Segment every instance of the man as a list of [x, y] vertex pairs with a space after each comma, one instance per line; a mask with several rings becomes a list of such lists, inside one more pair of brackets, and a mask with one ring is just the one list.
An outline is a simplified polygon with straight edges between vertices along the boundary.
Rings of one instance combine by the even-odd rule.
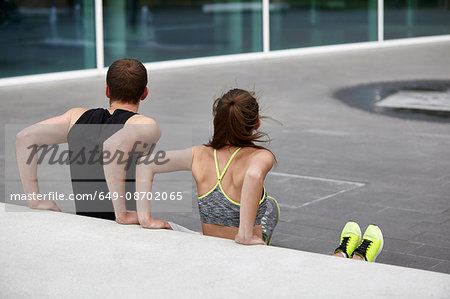
[[[157, 123], [151, 118], [137, 114], [140, 103], [148, 96], [147, 79], [147, 70], [138, 60], [125, 58], [115, 61], [108, 69], [106, 80], [106, 95], [111, 101], [108, 109], [99, 108], [95, 109], [73, 108], [63, 114], [40, 122], [26, 128], [16, 135], [16, 153], [18, 166], [23, 188], [26, 195], [39, 194], [37, 175], [38, 158], [36, 152], [36, 148], [64, 143], [69, 143], [69, 157], [73, 191], [74, 195], [88, 194], [94, 198], [88, 201], [75, 200], [77, 214], [81, 215], [114, 220], [121, 224], [139, 224], [146, 228], [171, 228], [166, 221], [151, 218], [149, 203], [137, 202], [138, 211], [128, 211], [126, 205], [127, 192], [133, 192], [129, 187], [134, 185], [135, 158], [130, 154], [139, 153], [144, 156], [159, 139], [161, 131]], [[38, 200], [34, 199], [28, 201], [29, 208], [61, 211], [56, 203], [49, 200]], [[117, 153], [131, 153], [125, 157], [120, 157]], [[109, 157], [113, 157], [109, 163], [103, 161]], [[91, 157], [87, 159], [85, 153], [90, 153]]]

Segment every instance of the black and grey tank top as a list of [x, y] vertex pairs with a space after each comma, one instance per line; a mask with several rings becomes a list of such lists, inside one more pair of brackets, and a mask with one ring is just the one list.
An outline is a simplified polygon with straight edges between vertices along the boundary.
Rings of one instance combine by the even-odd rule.
[[[71, 128], [68, 135], [69, 157], [71, 178], [75, 204], [77, 215], [81, 215], [106, 219], [115, 220], [114, 208], [111, 201], [105, 195], [109, 193], [103, 169], [103, 142], [122, 128], [128, 119], [137, 113], [117, 108], [112, 115], [107, 109], [100, 108], [89, 110], [84, 113]], [[135, 163], [130, 163], [127, 173], [126, 182], [126, 192], [134, 192], [135, 172]], [[126, 201], [128, 210], [135, 210], [135, 201]]]
[[[221, 225], [231, 227], [239, 227], [240, 219], [240, 204], [228, 197], [223, 189], [221, 182], [232, 160], [241, 148], [237, 148], [228, 161], [222, 173], [220, 173], [217, 158], [216, 148], [214, 151], [214, 157], [216, 170], [218, 181], [216, 185], [208, 192], [198, 198], [198, 202], [201, 221], [203, 223]], [[267, 196], [265, 188], [263, 186], [263, 194], [259, 204], [254, 226], [261, 224], [261, 220], [267, 208]]]

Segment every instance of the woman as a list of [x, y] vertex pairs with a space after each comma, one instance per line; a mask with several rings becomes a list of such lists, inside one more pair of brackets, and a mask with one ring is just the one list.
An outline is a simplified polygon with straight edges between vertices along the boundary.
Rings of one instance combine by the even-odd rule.
[[[157, 165], [153, 163], [149, 165], [139, 164], [137, 168], [136, 187], [136, 192], [150, 192], [154, 174], [182, 170], [191, 170], [196, 183], [199, 196], [198, 201], [203, 233], [205, 235], [233, 239], [239, 243], [248, 245], [259, 244], [270, 244], [272, 234], [279, 218], [279, 208], [275, 199], [268, 196], [263, 184], [267, 174], [273, 166], [275, 159], [273, 153], [261, 146], [254, 144], [261, 141], [267, 135], [258, 131], [261, 121], [258, 102], [250, 92], [239, 89], [232, 89], [221, 97], [215, 100], [213, 108], [214, 122], [214, 134], [209, 143], [184, 150], [167, 152], [166, 156], [170, 162], [162, 165]], [[149, 203], [138, 202], [138, 212], [140, 220], [145, 218], [145, 226], [153, 228], [164, 228], [168, 225], [163, 221], [148, 217]]]
[[[211, 236], [233, 239], [239, 243], [248, 245], [263, 244], [270, 244], [271, 236], [279, 218], [279, 208], [276, 200], [268, 196], [263, 185], [266, 175], [273, 166], [275, 158], [271, 152], [263, 147], [254, 144], [266, 135], [258, 130], [260, 124], [259, 105], [251, 93], [238, 89], [232, 89], [214, 102], [213, 112], [214, 116], [214, 135], [208, 144], [181, 151], [168, 152], [166, 157], [171, 162], [161, 165], [137, 165], [137, 192], [150, 192], [154, 174], [179, 170], [191, 170], [196, 182], [199, 196], [198, 200], [203, 234]], [[373, 262], [382, 250], [384, 241], [381, 229], [375, 225], [369, 225], [363, 236], [357, 222], [348, 221], [342, 230], [339, 247], [334, 251], [334, 256]], [[171, 228], [175, 229], [178, 225], [151, 218], [151, 221], [143, 221], [151, 228]], [[150, 216], [149, 202], [137, 201], [139, 221]], [[146, 203], [147, 213], [140, 212]]]

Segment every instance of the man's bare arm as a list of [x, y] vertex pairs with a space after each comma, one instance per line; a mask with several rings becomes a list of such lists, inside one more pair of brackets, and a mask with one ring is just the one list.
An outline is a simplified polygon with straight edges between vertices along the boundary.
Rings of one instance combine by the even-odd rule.
[[[24, 192], [27, 196], [31, 194], [39, 194], [39, 189], [37, 175], [37, 159], [36, 148], [45, 145], [53, 145], [67, 142], [67, 137], [73, 117], [82, 113], [86, 109], [82, 108], [74, 108], [61, 115], [40, 122], [24, 129], [16, 135], [16, 158], [20, 176]], [[35, 209], [44, 209], [58, 211], [60, 210], [54, 201], [46, 200], [28, 200], [29, 207]]]
[[[110, 194], [115, 194], [113, 202], [116, 218], [116, 222], [123, 224], [139, 224], [137, 213], [126, 210], [126, 203], [125, 184], [127, 168], [126, 167], [131, 154], [143, 155], [147, 154], [153, 144], [156, 144], [161, 135], [161, 131], [156, 122], [151, 119], [144, 116], [137, 116], [127, 122], [123, 128], [106, 140], [103, 144], [103, 149], [105, 154], [114, 157], [115, 153], [123, 151], [126, 163], [121, 163], [120, 155], [116, 155], [114, 160], [104, 164], [104, 168], [105, 176]], [[107, 158], [104, 155], [104, 160]]]

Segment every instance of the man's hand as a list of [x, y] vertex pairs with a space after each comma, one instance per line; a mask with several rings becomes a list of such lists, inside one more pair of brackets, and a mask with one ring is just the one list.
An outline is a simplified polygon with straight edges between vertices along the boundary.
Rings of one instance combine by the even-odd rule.
[[56, 212], [61, 212], [61, 209], [57, 206], [55, 202], [51, 200], [32, 200], [28, 201], [28, 204], [31, 209], [47, 210], [58, 211]]
[[235, 242], [236, 242], [243, 245], [266, 245], [266, 244], [262, 239], [255, 235], [245, 236], [241, 234], [238, 233], [235, 237]]
[[142, 228], [151, 229], [167, 229], [172, 230], [172, 229], [168, 222], [164, 220], [161, 220], [152, 218], [152, 219], [145, 221], [141, 222], [140, 224]]
[[138, 216], [136, 211], [129, 211], [125, 212], [120, 212], [116, 213], [116, 222], [120, 224], [126, 225], [135, 224], [139, 224]]

